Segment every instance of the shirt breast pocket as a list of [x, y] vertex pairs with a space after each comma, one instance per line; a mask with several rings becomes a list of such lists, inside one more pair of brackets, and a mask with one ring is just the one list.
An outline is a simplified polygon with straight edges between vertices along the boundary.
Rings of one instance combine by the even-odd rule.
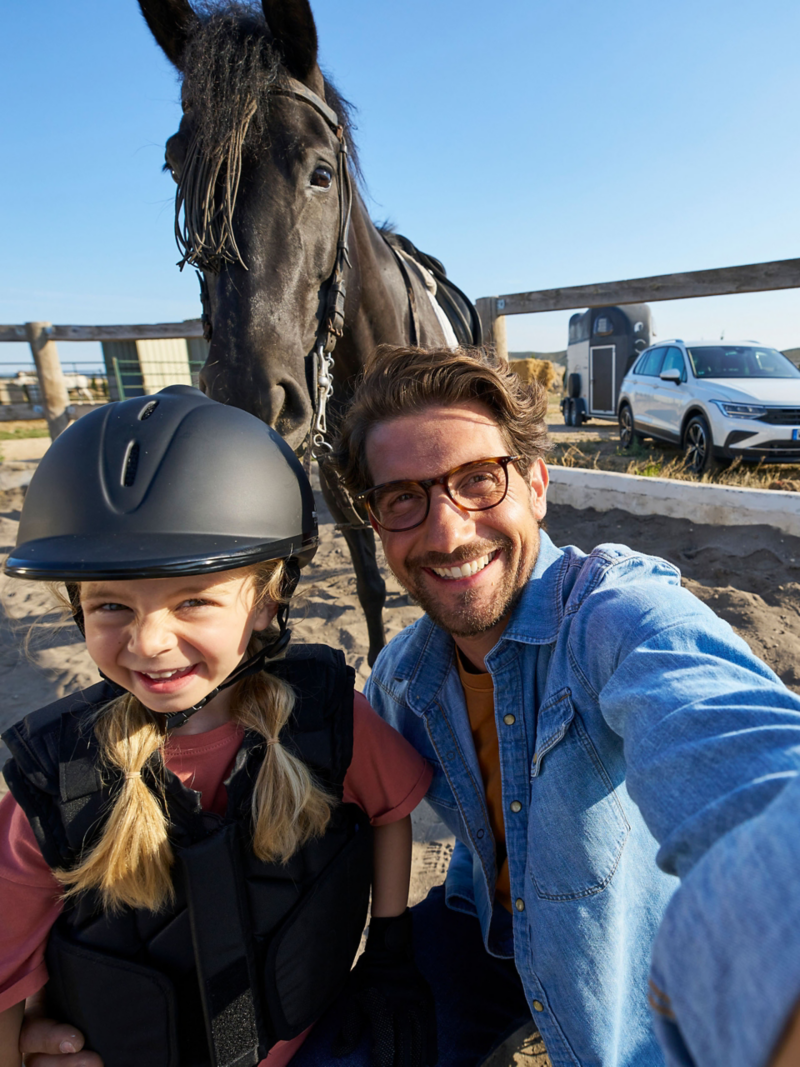
[[594, 745], [573, 705], [570, 689], [563, 689], [541, 709], [537, 718], [537, 742], [531, 770], [531, 796], [528, 833], [528, 872], [537, 895], [550, 900], [572, 900], [602, 892], [610, 882], [618, 865], [630, 828], [622, 806]]

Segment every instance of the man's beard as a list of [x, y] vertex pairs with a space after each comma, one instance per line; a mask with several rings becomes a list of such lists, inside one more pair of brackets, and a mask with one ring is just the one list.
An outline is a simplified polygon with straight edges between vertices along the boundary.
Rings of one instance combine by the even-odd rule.
[[418, 604], [433, 622], [452, 636], [466, 638], [475, 637], [490, 630], [512, 612], [533, 570], [538, 550], [534, 551], [532, 559], [525, 560], [521, 552], [515, 570], [506, 569], [501, 584], [497, 587], [490, 603], [485, 602], [486, 593], [473, 589], [465, 590], [455, 602], [442, 603], [438, 597], [436, 589], [424, 583], [421, 572], [424, 568], [451, 567], [483, 555], [489, 555], [501, 549], [507, 560], [511, 559], [513, 547], [511, 540], [499, 537], [491, 540], [482, 540], [463, 547], [451, 555], [431, 553], [423, 557], [406, 561], [407, 574], [400, 580], [413, 601]]

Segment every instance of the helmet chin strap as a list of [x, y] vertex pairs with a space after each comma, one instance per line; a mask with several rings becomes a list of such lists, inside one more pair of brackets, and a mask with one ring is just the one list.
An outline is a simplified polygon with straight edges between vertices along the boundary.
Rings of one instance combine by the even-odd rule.
[[217, 694], [235, 684], [244, 678], [260, 672], [265, 666], [267, 660], [275, 657], [288, 645], [292, 632], [283, 625], [282, 631], [271, 644], [266, 645], [242, 664], [223, 682], [196, 704], [185, 710], [165, 716], [163, 720], [167, 731], [181, 727], [197, 712], [207, 705]]

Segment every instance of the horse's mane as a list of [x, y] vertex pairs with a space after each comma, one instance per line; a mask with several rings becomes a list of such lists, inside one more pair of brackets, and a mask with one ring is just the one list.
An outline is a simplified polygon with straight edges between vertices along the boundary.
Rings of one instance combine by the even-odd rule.
[[[260, 5], [242, 0], [226, 0], [215, 4], [205, 2], [197, 6], [198, 22], [191, 34], [181, 60], [184, 106], [191, 109], [191, 135], [177, 189], [175, 226], [177, 243], [183, 252], [181, 267], [187, 263], [218, 272], [225, 262], [242, 262], [233, 232], [233, 218], [244, 153], [255, 158], [267, 143], [270, 89], [288, 76], [278, 50], [274, 47]], [[326, 101], [337, 113], [343, 125], [354, 173], [359, 174], [357, 155], [353, 141], [352, 107], [329, 81], [325, 80]]]

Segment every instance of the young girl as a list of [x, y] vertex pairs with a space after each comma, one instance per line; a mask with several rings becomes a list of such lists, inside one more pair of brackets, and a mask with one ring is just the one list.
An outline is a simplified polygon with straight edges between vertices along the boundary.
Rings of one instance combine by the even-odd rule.
[[372, 883], [372, 922], [366, 952], [351, 976], [348, 1018], [363, 1015], [372, 1028], [376, 1056], [391, 1064], [395, 1049], [414, 1046], [417, 1065], [436, 1061], [430, 990], [413, 964], [407, 896], [410, 865], [410, 812], [427, 791], [431, 768], [356, 695], [342, 653], [320, 645], [294, 648], [285, 655], [288, 603], [300, 573], [317, 548], [317, 527], [311, 488], [290, 448], [258, 419], [182, 385], [110, 405], [80, 419], [50, 447], [27, 490], [17, 545], [4, 566], [10, 576], [64, 583], [72, 612], [104, 681], [30, 715], [3, 736], [13, 756], [4, 770], [10, 791], [0, 807], [0, 1067], [19, 1065], [18, 1040], [24, 1000], [46, 985], [49, 1013], [79, 1028], [108, 1067], [287, 1064], [313, 1023], [345, 987], [363, 928]]

